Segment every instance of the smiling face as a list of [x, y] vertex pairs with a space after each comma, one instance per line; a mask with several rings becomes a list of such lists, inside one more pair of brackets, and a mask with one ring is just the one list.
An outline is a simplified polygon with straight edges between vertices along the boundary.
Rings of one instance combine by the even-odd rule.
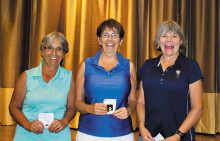
[[119, 34], [117, 30], [113, 28], [113, 29], [106, 28], [103, 32], [102, 31], [101, 37], [98, 37], [98, 41], [101, 46], [104, 53], [107, 54], [116, 54], [117, 51], [123, 40], [120, 39]]
[[45, 46], [42, 51], [42, 56], [46, 65], [53, 67], [58, 67], [60, 63], [63, 59], [65, 55], [65, 53], [59, 39], [54, 39], [52, 42], [46, 45]]
[[167, 31], [169, 32], [164, 32], [161, 34], [159, 42], [161, 50], [164, 56], [165, 56], [169, 57], [178, 55], [179, 53], [180, 46], [182, 42], [178, 34], [174, 31]]

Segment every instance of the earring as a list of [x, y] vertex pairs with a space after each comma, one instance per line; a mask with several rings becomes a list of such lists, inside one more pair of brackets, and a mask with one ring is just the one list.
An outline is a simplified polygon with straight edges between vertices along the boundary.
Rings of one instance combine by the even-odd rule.
[[60, 66], [63, 66], [64, 62], [64, 58], [60, 63]]
[[43, 65], [44, 61], [42, 57], [42, 61], [41, 61]]

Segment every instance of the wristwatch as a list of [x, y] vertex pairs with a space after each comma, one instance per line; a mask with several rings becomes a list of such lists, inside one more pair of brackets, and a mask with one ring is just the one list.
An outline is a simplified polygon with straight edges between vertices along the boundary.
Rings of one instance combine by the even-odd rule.
[[179, 135], [181, 140], [183, 140], [185, 138], [186, 134], [181, 132], [182, 131], [177, 130], [176, 133], [177, 134]]

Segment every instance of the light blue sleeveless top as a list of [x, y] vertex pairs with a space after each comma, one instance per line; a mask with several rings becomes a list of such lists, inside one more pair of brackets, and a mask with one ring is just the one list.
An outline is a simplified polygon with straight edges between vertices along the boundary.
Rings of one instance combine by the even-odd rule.
[[[127, 107], [128, 97], [130, 93], [131, 88], [130, 77], [130, 63], [128, 59], [123, 58], [119, 52], [117, 54], [118, 64], [109, 71], [98, 65], [99, 58], [102, 51], [100, 51], [94, 56], [96, 57], [91, 57], [85, 60], [85, 71], [84, 75], [85, 79], [84, 85], [85, 93], [85, 103], [90, 104], [99, 103], [103, 103], [104, 99], [116, 99], [117, 101], [116, 106], [116, 110], [122, 107]], [[116, 137], [126, 135], [132, 133], [131, 119], [130, 117], [126, 119], [122, 120], [116, 118], [111, 115], [102, 116], [90, 114], [81, 114], [79, 120], [79, 126], [78, 128], [80, 132], [91, 135], [101, 137]]]
[[[26, 71], [27, 77], [26, 91], [26, 95], [24, 99], [22, 111], [29, 121], [38, 120], [38, 114], [41, 113], [54, 113], [54, 119], [62, 119], [66, 110], [67, 98], [70, 87], [71, 82], [72, 72], [67, 70], [60, 66], [59, 67], [57, 72], [54, 78], [49, 81], [47, 84], [44, 80], [43, 82], [42, 73], [42, 63], [37, 67]], [[58, 133], [51, 133], [47, 130], [49, 129], [44, 129], [44, 133], [40, 134], [36, 134], [32, 132], [30, 132], [24, 129], [24, 128], [17, 124], [14, 140], [15, 141], [47, 141], [51, 140], [56, 141], [64, 140], [67, 141], [71, 141], [71, 135], [69, 126], [68, 126], [63, 130]]]

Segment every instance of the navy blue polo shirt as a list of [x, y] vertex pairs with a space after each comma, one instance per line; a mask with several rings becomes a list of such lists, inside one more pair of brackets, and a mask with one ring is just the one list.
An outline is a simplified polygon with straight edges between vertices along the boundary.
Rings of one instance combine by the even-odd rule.
[[[146, 60], [142, 67], [138, 73], [139, 79], [143, 81], [143, 85], [145, 100], [145, 126], [149, 131], [153, 137], [160, 133], [166, 138], [173, 135], [180, 126], [188, 114], [191, 108], [190, 100], [189, 85], [195, 82], [200, 79], [203, 79], [200, 68], [197, 62], [191, 59], [185, 57], [184, 55], [180, 54], [177, 59], [174, 65], [169, 66], [164, 72], [161, 65], [159, 62], [162, 55], [156, 58]], [[195, 140], [195, 131], [194, 126], [187, 134], [185, 140]]]

